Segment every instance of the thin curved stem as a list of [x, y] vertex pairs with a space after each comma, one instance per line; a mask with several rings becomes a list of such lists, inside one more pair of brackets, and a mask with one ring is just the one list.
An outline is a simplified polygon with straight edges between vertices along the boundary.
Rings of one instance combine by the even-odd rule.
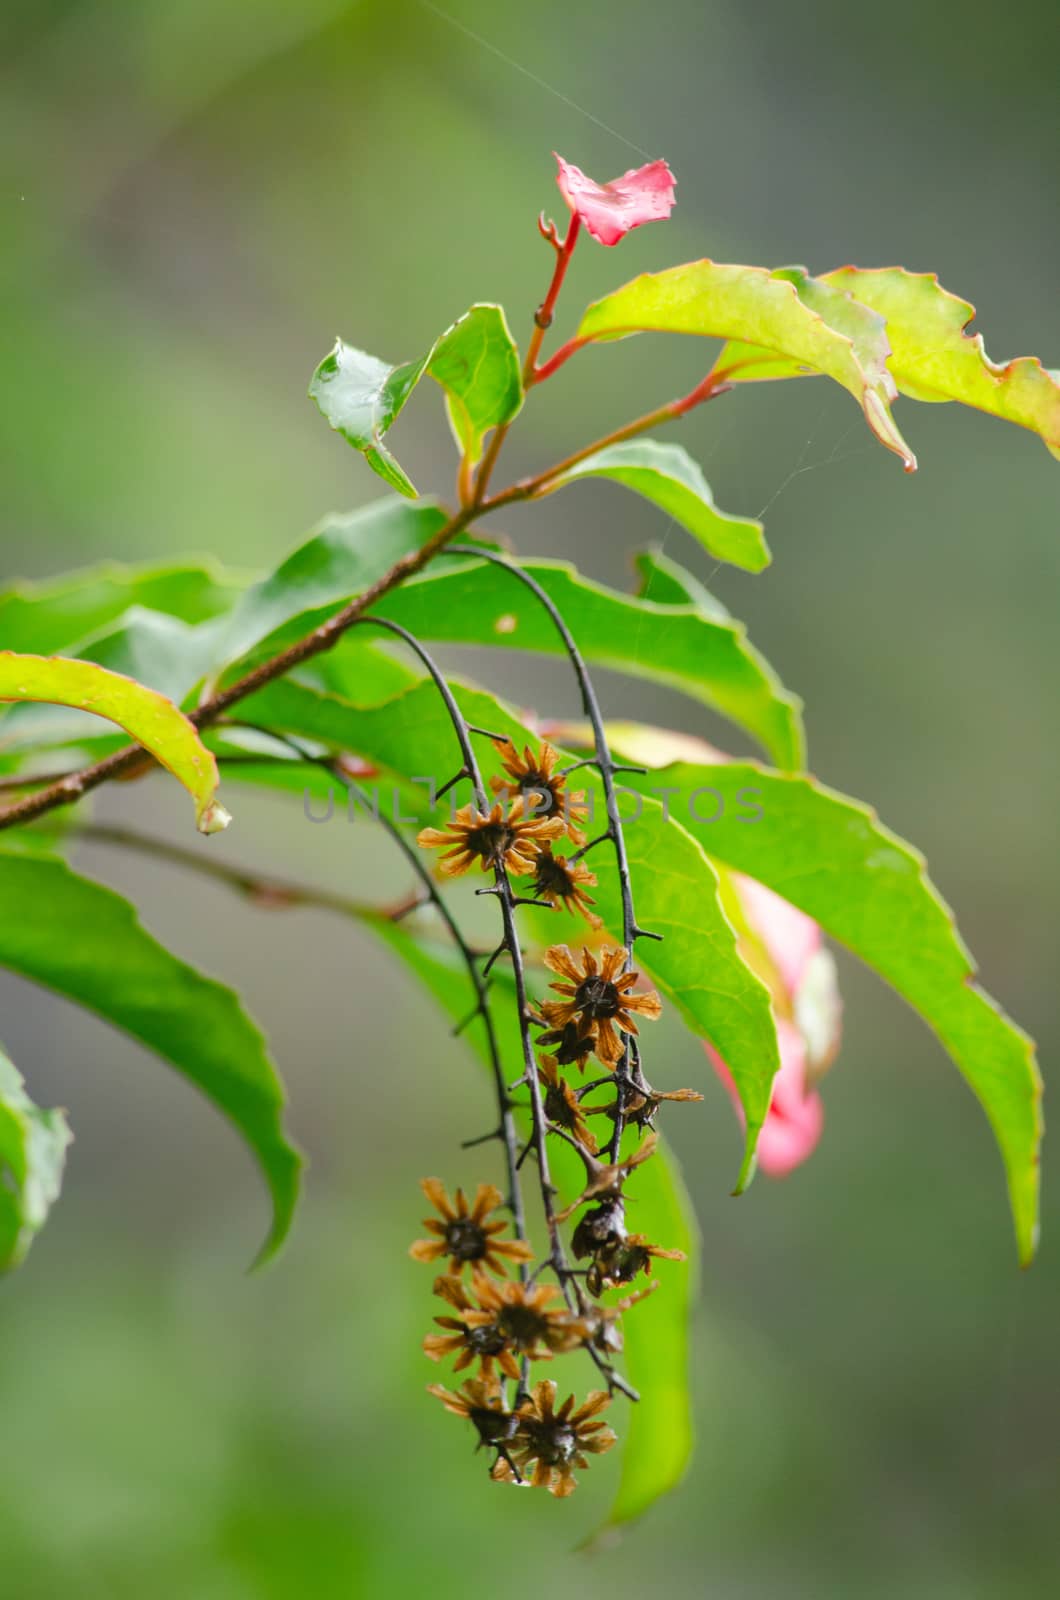
[[[608, 745], [600, 706], [583, 657], [561, 613], [543, 587], [525, 570], [497, 553], [473, 546], [450, 545], [450, 553], [474, 556], [502, 568], [523, 584], [546, 610], [558, 632], [571, 662], [579, 687], [583, 708], [593, 730], [595, 761], [604, 790], [608, 829], [594, 844], [610, 838], [614, 849], [621, 894], [622, 916], [622, 939], [626, 954], [625, 968], [631, 965], [635, 941], [639, 937], [656, 937], [637, 925], [624, 832], [614, 782], [615, 765]], [[638, 1049], [630, 1038], [614, 1073], [617, 1099], [610, 1159], [617, 1162], [625, 1123], [626, 1106], [641, 1075]]]
[[[549, 1242], [547, 1263], [555, 1273], [569, 1308], [582, 1310], [585, 1302], [577, 1273], [568, 1260], [556, 1216], [547, 1142], [549, 1127], [545, 1114], [529, 1027], [530, 1017], [523, 956], [515, 918], [515, 895], [503, 860], [494, 861], [494, 890], [501, 906], [503, 938], [482, 976], [500, 953], [508, 953], [512, 965], [523, 1062], [523, 1077], [529, 1092], [532, 1127], [531, 1143], [537, 1160], [539, 1186]], [[362, 618], [363, 623], [381, 626], [399, 636], [413, 649], [437, 688], [453, 726], [464, 764], [460, 776], [467, 777], [485, 806], [485, 790], [480, 769], [471, 743], [471, 726], [464, 717], [443, 674], [424, 645], [400, 625], [384, 618]], [[588, 1345], [589, 1354], [611, 1388], [618, 1388], [634, 1401], [640, 1396], [594, 1348]], [[506, 1138], [510, 1170], [516, 1175], [520, 1159], [514, 1156], [514, 1142]], [[405, 840], [402, 847], [412, 850]], [[521, 1385], [525, 1389], [525, 1370]]]

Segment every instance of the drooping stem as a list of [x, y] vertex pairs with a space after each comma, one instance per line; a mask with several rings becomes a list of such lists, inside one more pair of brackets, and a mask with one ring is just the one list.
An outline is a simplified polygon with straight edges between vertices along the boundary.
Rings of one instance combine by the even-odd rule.
[[228, 886], [263, 905], [278, 907], [303, 907], [327, 910], [361, 921], [393, 915], [388, 909], [324, 890], [229, 865], [201, 850], [185, 848], [120, 825], [93, 822], [74, 826], [66, 836], [85, 843], [111, 845], [186, 869]]
[[[592, 762], [599, 772], [604, 793], [608, 826], [606, 832], [591, 843], [596, 844], [610, 838], [613, 846], [620, 888], [622, 915], [622, 942], [626, 953], [625, 968], [631, 966], [635, 941], [639, 937], [660, 938], [637, 925], [623, 825], [614, 780], [617, 769], [608, 745], [603, 719], [596, 693], [584, 659], [561, 613], [543, 587], [524, 569], [501, 555], [478, 547], [454, 544], [449, 547], [451, 554], [467, 555], [490, 562], [508, 572], [531, 592], [549, 615], [563, 643], [578, 682], [583, 708], [592, 728], [595, 756]], [[624, 1128], [627, 1105], [641, 1077], [639, 1053], [629, 1041], [615, 1069], [616, 1102], [610, 1159], [617, 1162]]]
[[[573, 1310], [584, 1309], [584, 1300], [578, 1278], [567, 1257], [556, 1217], [547, 1142], [548, 1129], [530, 1034], [530, 1016], [523, 955], [515, 918], [516, 898], [503, 859], [494, 860], [494, 883], [489, 892], [499, 899], [502, 916], [502, 941], [488, 965], [502, 953], [508, 954], [512, 967], [523, 1064], [523, 1077], [529, 1091], [533, 1149], [536, 1157], [542, 1206], [549, 1240], [548, 1262], [559, 1282], [568, 1306]], [[472, 727], [463, 715], [442, 672], [424, 646], [402, 626], [385, 618], [365, 617], [360, 623], [382, 627], [400, 637], [413, 650], [428, 672], [444, 704], [456, 736], [463, 764], [455, 779], [470, 779], [477, 803], [484, 810], [487, 802], [481, 773], [471, 741]], [[588, 1353], [611, 1387], [618, 1388], [635, 1401], [639, 1395], [590, 1344]], [[506, 1135], [509, 1166], [513, 1176], [513, 1193], [518, 1191], [517, 1158], [513, 1164], [514, 1145]]]

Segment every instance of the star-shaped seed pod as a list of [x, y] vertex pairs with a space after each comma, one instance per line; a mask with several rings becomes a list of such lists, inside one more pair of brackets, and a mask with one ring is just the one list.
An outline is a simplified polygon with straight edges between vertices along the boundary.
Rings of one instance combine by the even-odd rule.
[[508, 779], [495, 775], [489, 780], [493, 793], [509, 800], [521, 796], [527, 802], [532, 815], [564, 821], [563, 830], [578, 848], [586, 844], [586, 837], [578, 823], [589, 815], [584, 792], [568, 793], [566, 776], [557, 770], [558, 752], [545, 741], [536, 755], [528, 744], [521, 753], [511, 740], [498, 738], [493, 740]]
[[625, 1182], [631, 1172], [651, 1158], [658, 1146], [658, 1135], [649, 1132], [635, 1151], [623, 1161], [613, 1164], [602, 1163], [586, 1150], [579, 1150], [587, 1173], [587, 1187], [571, 1204], [555, 1214], [555, 1220], [559, 1223], [566, 1221], [580, 1206], [592, 1200], [608, 1199], [617, 1201], [622, 1195]]
[[519, 1239], [503, 1240], [497, 1237], [508, 1225], [503, 1219], [489, 1220], [490, 1214], [502, 1204], [501, 1192], [493, 1185], [479, 1184], [474, 1202], [469, 1206], [462, 1189], [457, 1188], [454, 1201], [450, 1201], [444, 1184], [437, 1178], [427, 1178], [420, 1181], [424, 1193], [441, 1217], [424, 1219], [424, 1226], [435, 1238], [415, 1240], [409, 1249], [409, 1255], [422, 1262], [433, 1262], [446, 1255], [450, 1256], [450, 1272], [458, 1276], [467, 1265], [475, 1269], [488, 1269], [503, 1277], [506, 1272], [505, 1259], [514, 1262], [529, 1261], [532, 1257], [531, 1246]]
[[653, 1244], [642, 1234], [629, 1234], [602, 1246], [596, 1253], [586, 1275], [586, 1284], [592, 1294], [598, 1295], [606, 1289], [633, 1282], [638, 1272], [650, 1273], [652, 1258], [682, 1261], [686, 1259], [684, 1251], [667, 1249]]
[[563, 835], [563, 819], [540, 816], [526, 816], [524, 799], [519, 795], [507, 809], [498, 801], [487, 814], [470, 803], [458, 810], [446, 828], [425, 827], [416, 837], [420, 848], [443, 850], [437, 867], [444, 876], [460, 876], [477, 865], [484, 872], [499, 866], [517, 876], [526, 876], [533, 872], [540, 845]]
[[427, 1386], [428, 1392], [440, 1400], [448, 1412], [472, 1422], [479, 1436], [479, 1445], [501, 1445], [513, 1437], [518, 1425], [516, 1417], [506, 1408], [499, 1383], [494, 1379], [475, 1378], [465, 1381], [460, 1390], [454, 1393], [438, 1383]]
[[651, 1020], [658, 1018], [662, 1009], [658, 994], [652, 990], [642, 993], [632, 993], [640, 975], [634, 970], [625, 970], [629, 955], [623, 948], [603, 948], [597, 955], [583, 946], [580, 963], [566, 945], [554, 945], [546, 951], [543, 958], [547, 967], [567, 981], [549, 986], [565, 998], [560, 1001], [542, 1001], [539, 1009], [551, 1030], [561, 1029], [575, 1019], [587, 1031], [592, 1030], [594, 1052], [603, 1065], [613, 1069], [627, 1048], [624, 1036], [638, 1033], [634, 1013]]
[[596, 1155], [597, 1143], [585, 1120], [585, 1113], [576, 1093], [560, 1074], [556, 1057], [542, 1054], [539, 1058], [538, 1080], [543, 1093], [543, 1107], [546, 1119], [556, 1127], [568, 1133], [590, 1154]]
[[533, 1486], [546, 1488], [556, 1497], [567, 1497], [576, 1487], [574, 1468], [584, 1470], [590, 1465], [587, 1456], [608, 1451], [616, 1442], [615, 1432], [597, 1416], [611, 1401], [606, 1391], [592, 1391], [576, 1410], [572, 1394], [556, 1409], [557, 1385], [549, 1379], [535, 1384], [533, 1391], [515, 1411], [516, 1430], [511, 1446], [511, 1460], [499, 1459], [492, 1468], [492, 1476], [499, 1481], [515, 1481], [512, 1460]]
[[556, 910], [581, 915], [595, 931], [603, 927], [603, 920], [590, 909], [595, 902], [585, 891], [588, 887], [596, 886], [598, 880], [582, 861], [572, 861], [563, 856], [554, 855], [550, 846], [543, 846], [537, 855], [533, 877], [533, 893], [535, 897], [550, 905]]
[[447, 1333], [426, 1335], [423, 1342], [424, 1353], [432, 1360], [439, 1361], [446, 1355], [454, 1355], [454, 1371], [462, 1371], [476, 1360], [480, 1362], [480, 1376], [492, 1380], [496, 1364], [507, 1377], [517, 1381], [520, 1375], [519, 1363], [511, 1352], [506, 1334], [494, 1324], [479, 1325], [471, 1322], [462, 1314], [478, 1312], [479, 1308], [469, 1294], [461, 1278], [451, 1275], [442, 1275], [435, 1282], [433, 1292], [448, 1302], [459, 1315], [435, 1317], [435, 1321]]

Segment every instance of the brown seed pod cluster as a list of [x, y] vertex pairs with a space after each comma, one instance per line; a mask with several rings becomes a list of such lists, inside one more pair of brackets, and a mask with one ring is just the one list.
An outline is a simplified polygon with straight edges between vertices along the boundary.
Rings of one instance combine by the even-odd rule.
[[[421, 848], [442, 850], [440, 870], [448, 876], [491, 871], [507, 911], [505, 942], [490, 960], [506, 951], [514, 957], [511, 908], [531, 900], [583, 919], [592, 931], [579, 950], [551, 944], [540, 958], [552, 981], [536, 1003], [524, 995], [521, 1020], [527, 1069], [510, 1091], [529, 1088], [530, 1143], [509, 1166], [512, 1193], [480, 1183], [472, 1201], [458, 1188], [452, 1200], [439, 1178], [423, 1179], [424, 1192], [437, 1214], [424, 1221], [428, 1236], [410, 1246], [414, 1259], [446, 1265], [433, 1290], [446, 1305], [423, 1346], [433, 1361], [452, 1360], [454, 1373], [469, 1373], [458, 1390], [430, 1385], [447, 1410], [473, 1424], [479, 1446], [491, 1449], [494, 1481], [532, 1484], [563, 1498], [575, 1489], [575, 1473], [615, 1443], [616, 1434], [601, 1416], [616, 1388], [637, 1397], [612, 1364], [622, 1350], [621, 1318], [658, 1283], [606, 1305], [598, 1297], [650, 1272], [654, 1259], [683, 1260], [683, 1255], [626, 1229], [626, 1184], [657, 1150], [654, 1119], [661, 1102], [702, 1099], [694, 1090], [657, 1091], [644, 1078], [638, 1027], [661, 1016], [662, 1002], [633, 969], [631, 944], [605, 944], [588, 892], [598, 881], [585, 864], [585, 795], [571, 795], [555, 749], [495, 740], [506, 776], [490, 780], [497, 801], [487, 810], [473, 802], [457, 810], [446, 828], [425, 828], [417, 838]], [[561, 1401], [552, 1378], [531, 1382], [530, 1367], [582, 1350], [590, 1356], [607, 1386], [594, 1388], [580, 1404], [572, 1393]], [[537, 1162], [548, 1249], [536, 1260], [526, 1236], [518, 1173], [527, 1155]], [[546, 1161], [549, 1136], [574, 1149], [585, 1171], [581, 1190], [560, 1204]], [[565, 834], [577, 848], [574, 855], [559, 854], [557, 842]], [[640, 1130], [640, 1142], [623, 1151], [625, 1130]], [[510, 1210], [515, 1234], [497, 1214], [504, 1205]], [[598, 1065], [601, 1075], [584, 1081], [590, 1061]], [[531, 880], [526, 894], [511, 878]], [[534, 1053], [530, 1028], [540, 1030]], [[602, 1119], [599, 1137], [589, 1119]]]

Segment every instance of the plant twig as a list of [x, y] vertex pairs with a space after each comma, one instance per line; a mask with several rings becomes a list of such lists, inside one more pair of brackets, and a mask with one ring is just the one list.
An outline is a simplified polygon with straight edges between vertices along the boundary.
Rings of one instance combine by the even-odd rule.
[[[374, 603], [421, 569], [470, 523], [482, 508], [463, 507], [418, 549], [400, 558], [383, 576], [317, 628], [224, 689], [216, 692], [188, 714], [191, 721], [199, 729], [213, 723], [235, 704], [307, 660], [328, 651]], [[0, 812], [0, 830], [25, 823], [53, 809], [74, 802], [101, 785], [129, 771], [145, 757], [141, 745], [129, 745], [94, 764], [63, 777]]]
[[710, 374], [684, 396], [664, 404], [595, 440], [535, 476], [518, 480], [490, 500], [486, 508], [491, 511], [522, 500], [540, 498], [559, 487], [558, 479], [583, 461], [606, 448], [629, 440], [667, 422], [678, 419], [695, 407], [728, 392], [732, 385], [719, 381], [716, 374]]
[[[604, 792], [608, 829], [592, 845], [609, 838], [613, 845], [620, 886], [622, 913], [622, 940], [626, 953], [626, 969], [632, 964], [634, 943], [638, 937], [661, 937], [640, 928], [636, 919], [624, 833], [614, 780], [615, 766], [607, 741], [601, 709], [585, 661], [561, 613], [543, 587], [524, 569], [501, 555], [478, 547], [455, 544], [449, 547], [451, 554], [469, 555], [486, 560], [508, 572], [528, 589], [547, 612], [558, 632], [571, 662], [579, 687], [584, 711], [592, 727], [595, 751], [594, 764], [599, 772]], [[625, 1122], [626, 1106], [641, 1078], [639, 1053], [630, 1039], [614, 1072], [617, 1099], [610, 1160], [617, 1163]]]

